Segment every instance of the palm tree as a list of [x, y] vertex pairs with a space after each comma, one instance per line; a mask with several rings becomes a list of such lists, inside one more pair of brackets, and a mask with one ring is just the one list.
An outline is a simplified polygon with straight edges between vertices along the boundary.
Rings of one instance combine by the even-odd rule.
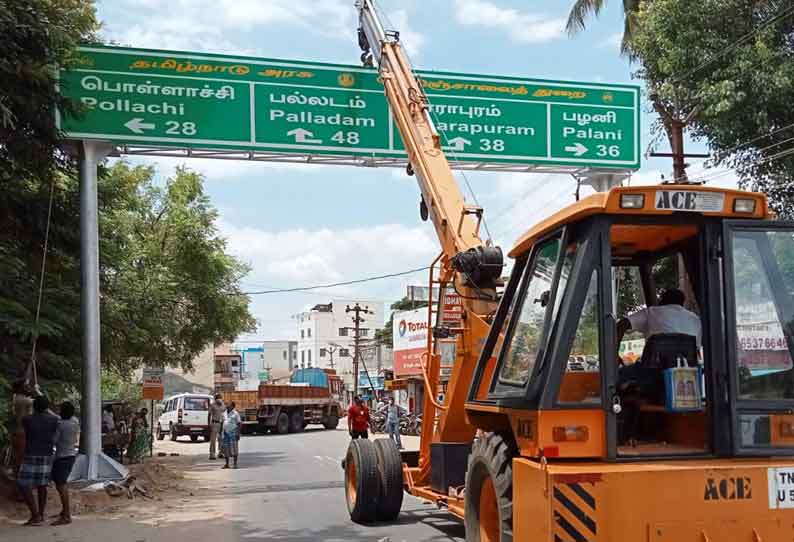
[[[598, 17], [607, 0], [576, 0], [570, 11], [566, 25], [566, 31], [572, 36], [585, 29], [588, 17], [593, 16]], [[636, 17], [640, 4], [645, 0], [623, 0], [624, 16], [624, 25], [623, 34], [621, 42], [621, 53], [633, 60], [634, 56], [631, 47], [631, 39], [634, 34], [637, 22]]]

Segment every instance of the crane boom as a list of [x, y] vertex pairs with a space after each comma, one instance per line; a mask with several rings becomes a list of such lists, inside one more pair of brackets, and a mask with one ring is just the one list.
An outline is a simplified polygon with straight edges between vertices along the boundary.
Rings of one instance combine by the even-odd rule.
[[[374, 61], [377, 65], [392, 113], [407, 151], [410, 167], [416, 175], [429, 218], [433, 221], [444, 254], [450, 261], [469, 250], [469, 257], [459, 256], [453, 264], [457, 270], [466, 273], [470, 282], [479, 289], [489, 288], [493, 279], [497, 278], [501, 272], [501, 251], [494, 247], [484, 247], [479, 234], [479, 227], [482, 216], [482, 208], [467, 205], [444, 155], [439, 135], [430, 116], [427, 98], [399, 41], [399, 33], [385, 31], [372, 0], [357, 0], [356, 5], [360, 18], [359, 43], [365, 52], [362, 58]], [[472, 266], [481, 272], [474, 277]]]
[[[432, 302], [428, 310], [428, 322], [433, 332], [428, 334], [427, 350], [423, 370], [426, 387], [423, 404], [424, 430], [421, 436], [419, 468], [416, 472], [409, 470], [412, 484], [423, 485], [429, 481], [431, 442], [468, 442], [473, 438], [475, 429], [463, 415], [466, 397], [484, 338], [488, 331], [486, 320], [495, 310], [498, 299], [496, 289], [503, 267], [501, 248], [483, 244], [478, 232], [483, 212], [481, 207], [467, 205], [444, 154], [440, 139], [431, 117], [427, 98], [399, 41], [399, 33], [385, 31], [372, 0], [357, 0], [355, 4], [360, 16], [359, 44], [364, 52], [362, 59], [366, 65], [377, 64], [388, 102], [408, 155], [408, 170], [415, 172], [422, 196], [422, 218], [432, 220], [441, 245], [440, 276], [435, 281], [431, 265], [430, 285], [431, 301], [434, 284], [445, 286], [452, 283], [460, 295], [463, 312], [460, 327], [451, 329], [439, 324], [434, 325]], [[455, 340], [456, 348], [454, 367], [446, 386], [443, 406], [435, 401], [441, 364], [436, 337], [446, 337]], [[437, 303], [436, 318], [441, 315], [441, 296]]]

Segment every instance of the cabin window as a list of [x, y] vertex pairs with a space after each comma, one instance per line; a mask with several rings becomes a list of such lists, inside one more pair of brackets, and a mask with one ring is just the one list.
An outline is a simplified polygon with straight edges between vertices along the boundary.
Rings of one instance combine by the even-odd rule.
[[600, 325], [598, 297], [598, 276], [595, 269], [592, 273], [584, 302], [573, 339], [561, 385], [558, 400], [562, 403], [569, 403], [588, 404], [597, 406], [601, 404], [600, 350]]
[[550, 307], [552, 283], [561, 240], [557, 237], [546, 242], [538, 248], [522, 288], [521, 309], [514, 327], [512, 337], [502, 354], [502, 364], [499, 376], [500, 382], [510, 385], [521, 386], [525, 385], [545, 344], [545, 332], [546, 314]]

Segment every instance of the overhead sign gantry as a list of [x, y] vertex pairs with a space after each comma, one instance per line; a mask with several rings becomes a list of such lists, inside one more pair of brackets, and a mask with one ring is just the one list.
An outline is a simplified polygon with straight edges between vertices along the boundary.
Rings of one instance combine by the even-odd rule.
[[[61, 93], [85, 106], [85, 115], [59, 119], [59, 125], [69, 138], [103, 140], [122, 147], [122, 153], [137, 154], [197, 155], [224, 158], [372, 165], [405, 165], [405, 152], [375, 70], [355, 66], [100, 46], [81, 47], [77, 67], [61, 74]], [[632, 171], [640, 167], [639, 132], [639, 88], [634, 86], [539, 80], [442, 72], [419, 71], [419, 78], [429, 98], [431, 114], [453, 168], [575, 172], [593, 169]]]

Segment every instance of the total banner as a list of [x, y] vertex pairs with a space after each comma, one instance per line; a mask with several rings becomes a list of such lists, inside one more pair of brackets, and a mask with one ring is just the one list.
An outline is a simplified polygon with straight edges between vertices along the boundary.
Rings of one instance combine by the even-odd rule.
[[395, 377], [415, 376], [422, 374], [421, 357], [426, 348], [428, 335], [427, 314], [427, 308], [421, 308], [416, 310], [395, 312], [393, 316], [393, 337], [394, 371]]

